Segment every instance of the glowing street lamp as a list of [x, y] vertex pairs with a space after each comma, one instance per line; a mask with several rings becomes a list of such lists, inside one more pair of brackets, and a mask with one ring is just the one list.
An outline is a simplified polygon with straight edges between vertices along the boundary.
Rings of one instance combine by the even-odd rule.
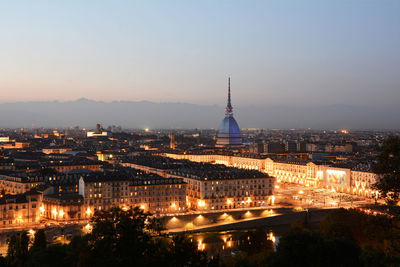
[[89, 206], [86, 211], [87, 216], [90, 217], [92, 213], [92, 211]]
[[56, 218], [58, 213], [55, 207], [52, 211], [53, 216]]

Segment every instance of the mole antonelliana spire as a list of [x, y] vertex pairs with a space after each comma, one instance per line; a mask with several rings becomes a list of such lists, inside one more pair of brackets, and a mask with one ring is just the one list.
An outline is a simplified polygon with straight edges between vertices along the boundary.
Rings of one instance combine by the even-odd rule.
[[230, 75], [228, 78], [228, 100], [226, 110], [227, 113], [232, 113], [233, 107], [232, 109], [231, 100], [231, 96], [230, 81]]
[[228, 99], [226, 109], [225, 117], [220, 125], [217, 136], [217, 141], [216, 146], [219, 147], [242, 146], [242, 140], [239, 127], [236, 121], [233, 116], [233, 108], [231, 104], [231, 95], [230, 80], [230, 76], [228, 79]]

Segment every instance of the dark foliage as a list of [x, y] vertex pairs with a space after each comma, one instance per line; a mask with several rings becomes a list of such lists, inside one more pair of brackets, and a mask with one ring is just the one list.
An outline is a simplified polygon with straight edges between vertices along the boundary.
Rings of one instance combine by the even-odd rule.
[[400, 136], [392, 136], [388, 137], [378, 149], [379, 154], [377, 155], [375, 164], [373, 166], [373, 171], [381, 176], [379, 178], [374, 186], [381, 194], [386, 200], [389, 204], [393, 204], [397, 203], [400, 199]]
[[149, 214], [138, 208], [125, 211], [116, 208], [109, 211], [97, 211], [93, 218], [93, 229], [90, 234], [74, 237], [68, 245], [51, 245], [47, 246], [44, 231], [40, 229], [35, 235], [35, 239], [29, 250], [29, 238], [25, 232], [12, 236], [9, 242], [8, 251], [6, 259], [0, 259], [0, 266], [30, 266], [34, 267], [49, 266], [67, 267], [71, 266], [84, 267], [101, 267], [112, 266], [116, 267], [129, 266], [208, 266], [206, 254], [199, 251], [194, 243], [184, 235], [177, 235], [171, 238], [161, 234], [162, 226], [160, 222]]

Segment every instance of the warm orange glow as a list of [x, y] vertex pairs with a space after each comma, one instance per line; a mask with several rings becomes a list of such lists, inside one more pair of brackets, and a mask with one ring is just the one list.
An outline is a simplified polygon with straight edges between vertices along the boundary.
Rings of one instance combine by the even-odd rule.
[[90, 216], [92, 213], [92, 211], [89, 206], [86, 211], [87, 216]]
[[92, 231], [93, 227], [92, 225], [88, 223], [88, 224], [85, 225], [83, 229], [86, 233], [90, 233]]
[[201, 207], [205, 207], [205, 201], [203, 200], [198, 200], [198, 206]]
[[276, 241], [276, 239], [273, 233], [274, 232], [269, 232], [271, 233], [267, 234], [267, 239], [272, 241], [274, 244]]
[[63, 217], [64, 215], [64, 214], [63, 210], [60, 210], [59, 213], [59, 217]]
[[251, 217], [252, 215], [253, 214], [249, 211], [248, 210], [245, 214], [245, 217]]
[[57, 208], [53, 208], [52, 213], [54, 217], [56, 217], [58, 213], [56, 209]]
[[203, 240], [199, 240], [198, 243], [198, 250], [203, 251], [205, 248], [205, 244], [201, 241]]

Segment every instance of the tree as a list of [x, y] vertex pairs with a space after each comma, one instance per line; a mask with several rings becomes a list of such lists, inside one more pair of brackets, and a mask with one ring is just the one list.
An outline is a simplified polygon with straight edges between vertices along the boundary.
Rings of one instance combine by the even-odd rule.
[[46, 237], [44, 229], [40, 229], [35, 233], [33, 245], [32, 244], [31, 250], [40, 249], [45, 249], [47, 245]]
[[15, 266], [23, 266], [28, 256], [28, 252], [29, 238], [26, 232], [25, 231], [17, 235], [13, 235], [10, 239], [8, 245], [7, 255], [6, 259], [8, 263], [9, 264]]
[[189, 239], [186, 235], [182, 234], [178, 234], [173, 237], [170, 245], [170, 249], [172, 262], [172, 266], [182, 267], [185, 266], [206, 266], [206, 255], [204, 252], [198, 251], [196, 244]]
[[378, 149], [378, 154], [373, 165], [373, 171], [378, 174], [378, 178], [375, 184], [374, 183], [374, 188], [378, 190], [383, 198], [385, 198], [388, 204], [396, 204], [400, 199], [400, 136], [389, 136]]
[[352, 266], [361, 266], [359, 259], [359, 250], [355, 243], [349, 240], [343, 239], [326, 239], [322, 237], [317, 233], [314, 233], [308, 230], [302, 230], [296, 229], [290, 231], [281, 237], [276, 253], [273, 254], [269, 266], [277, 266], [281, 267], [286, 266]]
[[32, 251], [30, 256], [24, 265], [24, 266], [29, 267], [51, 267], [55, 266], [62, 267], [68, 267], [73, 266], [71, 260], [67, 257], [68, 249], [67, 245], [56, 244], [47, 247], [47, 248]]
[[93, 219], [94, 223], [93, 230], [89, 237], [89, 245], [91, 248], [92, 257], [94, 265], [99, 266], [135, 266], [146, 265], [146, 262], [152, 258], [151, 252], [153, 246], [152, 237], [159, 235], [160, 224], [155, 219], [151, 218], [151, 214], [147, 213], [137, 207], [126, 211], [116, 208], [106, 211], [97, 211], [94, 215]]

